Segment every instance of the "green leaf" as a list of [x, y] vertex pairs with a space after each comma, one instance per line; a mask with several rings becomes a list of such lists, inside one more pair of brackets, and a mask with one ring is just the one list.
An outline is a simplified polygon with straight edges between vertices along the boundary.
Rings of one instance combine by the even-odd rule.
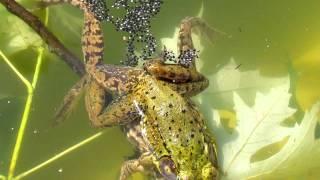
[[0, 37], [0, 46], [3, 51], [9, 56], [12, 54], [28, 48], [31, 47], [39, 47], [42, 45], [42, 41], [40, 37], [28, 26], [22, 21], [16, 17], [3, 10], [0, 9], [0, 26], [3, 27], [7, 27], [5, 28], [1, 28], [0, 31], [1, 36]]
[[[311, 154], [311, 149], [319, 149], [319, 143], [316, 142], [314, 134], [320, 109], [320, 103], [315, 104], [310, 111], [306, 112], [301, 124], [296, 124], [292, 127], [282, 126], [282, 122], [291, 116], [295, 113], [295, 109], [289, 107], [289, 103], [291, 95], [288, 93], [289, 89], [289, 82], [273, 88], [268, 93], [264, 93], [257, 92], [253, 107], [249, 105], [237, 93], [233, 93], [234, 110], [236, 114], [237, 125], [232, 133], [228, 133], [221, 124], [221, 119], [217, 110], [212, 110], [214, 119], [211, 123], [211, 128], [217, 138], [219, 157], [219, 162], [221, 169], [225, 173], [221, 176], [225, 179], [246, 179], [252, 177], [258, 177], [262, 175], [271, 173], [273, 177], [280, 177], [287, 178], [291, 176], [294, 169], [295, 174], [303, 173], [312, 166], [318, 166], [317, 163], [310, 163], [299, 168], [294, 168], [301, 161], [301, 157], [306, 156], [311, 157], [315, 155], [315, 151]], [[279, 142], [289, 136], [289, 139], [279, 152], [264, 160], [253, 162], [250, 161], [252, 156], [264, 147]], [[288, 166], [292, 168], [283, 168]]]

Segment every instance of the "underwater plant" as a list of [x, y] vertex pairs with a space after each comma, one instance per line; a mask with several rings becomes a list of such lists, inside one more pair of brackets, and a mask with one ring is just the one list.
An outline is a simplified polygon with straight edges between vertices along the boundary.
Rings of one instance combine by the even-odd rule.
[[[221, 8], [222, 14], [216, 7], [227, 2], [214, 3], [215, 6], [211, 6], [220, 16], [215, 16], [223, 19], [224, 23], [229, 22], [222, 28], [233, 35], [224, 45], [220, 45], [221, 41], [216, 43], [215, 51], [202, 44], [203, 50], [200, 58], [208, 56], [208, 50], [214, 52], [210, 56], [213, 61], [219, 61], [219, 63], [203, 61], [198, 61], [212, 84], [204, 94], [196, 98], [210, 123], [214, 132], [218, 132], [217, 142], [220, 154], [219, 160], [226, 179], [235, 179], [239, 177], [247, 179], [312, 178], [319, 178], [319, 130], [318, 126], [319, 114], [319, 107], [315, 99], [319, 98], [318, 80], [317, 80], [319, 69], [318, 50], [311, 45], [315, 39], [313, 34], [311, 39], [305, 34], [297, 32], [307, 29], [311, 30], [317, 25], [304, 28], [303, 24], [311, 24], [312, 18], [296, 26], [290, 28], [290, 32], [283, 27], [286, 23], [279, 23], [281, 18], [263, 16], [267, 19], [264, 23], [277, 22], [277, 33], [294, 34], [287, 42], [293, 46], [305, 46], [304, 51], [290, 59], [294, 64], [292, 68], [286, 65], [290, 74], [275, 78], [274, 71], [280, 66], [263, 67], [259, 70], [250, 70], [249, 65], [257, 60], [251, 56], [257, 49], [246, 50], [245, 45], [253, 42], [260, 43], [247, 37], [259, 37], [263, 40], [264, 50], [266, 49], [273, 53], [278, 51], [272, 51], [272, 45], [277, 45], [270, 36], [266, 41], [264, 33], [263, 38], [256, 34], [262, 34], [269, 28], [256, 22], [256, 33], [251, 29], [253, 25], [246, 25], [251, 9], [246, 9], [235, 2], [229, 6], [234, 12], [226, 12], [225, 8]], [[59, 61], [51, 57], [47, 60], [42, 58], [42, 63], [37, 82], [44, 83], [33, 90], [43, 94], [33, 94], [33, 104], [36, 109], [30, 106], [31, 115], [28, 122], [30, 128], [24, 136], [26, 153], [22, 151], [22, 161], [18, 165], [27, 164], [17, 170], [13, 177], [28, 178], [35, 174], [44, 172], [48, 177], [54, 175], [61, 178], [66, 178], [61, 174], [66, 174], [71, 171], [66, 164], [56, 163], [58, 159], [65, 162], [61, 159], [72, 157], [75, 153], [67, 154], [76, 149], [83, 152], [89, 150], [102, 148], [88, 148], [92, 144], [100, 139], [112, 142], [112, 138], [107, 140], [107, 136], [120, 136], [116, 130], [97, 132], [88, 130], [86, 122], [83, 128], [76, 127], [78, 139], [73, 133], [63, 133], [60, 127], [54, 131], [62, 134], [60, 138], [73, 139], [69, 141], [57, 142], [53, 139], [49, 147], [43, 151], [42, 147], [48, 139], [40, 141], [34, 138], [40, 135], [46, 137], [55, 137], [55, 135], [46, 135], [39, 124], [35, 125], [36, 120], [47, 121], [54, 112], [52, 104], [59, 103], [48, 96], [48, 91], [53, 98], [60, 99], [64, 91], [59, 92], [60, 96], [53, 94], [56, 89], [50, 90], [42, 87], [55, 82], [48, 75], [48, 61], [57, 63]], [[0, 178], [6, 179], [7, 156], [12, 153], [11, 148], [16, 136], [16, 125], [20, 118], [12, 115], [21, 115], [16, 111], [10, 111], [2, 107], [9, 107], [14, 105], [14, 109], [24, 109], [24, 104], [13, 104], [22, 100], [13, 98], [4, 91], [10, 87], [14, 95], [21, 86], [13, 81], [17, 78], [8, 65], [3, 62], [0, 66], [2, 73], [0, 77], [3, 90], [0, 95], [1, 101], [1, 131]], [[27, 48], [38, 46], [36, 42], [40, 42], [39, 47], [43, 44], [38, 40], [33, 31], [26, 28], [15, 19], [1, 7], [0, 11], [1, 17], [1, 51], [11, 63], [17, 69], [28, 79], [33, 79], [34, 65], [31, 73], [16, 60], [23, 57], [11, 54]], [[101, 180], [105, 177], [112, 179], [116, 176], [108, 176], [109, 172], [118, 170], [105, 169], [94, 166], [99, 170], [95, 171], [91, 167], [90, 159], [86, 159], [82, 154], [92, 154], [88, 153], [78, 153], [86, 163], [75, 161], [72, 166], [88, 164], [82, 171], [89, 168], [93, 172], [101, 171], [103, 175], [97, 173], [90, 176]], [[118, 138], [114, 143], [115, 149], [101, 155], [102, 151], [97, 152], [98, 156], [91, 155], [92, 158], [100, 159], [104, 156], [119, 156], [111, 153], [115, 151], [120, 151], [124, 154], [131, 154], [130, 150], [124, 151], [124, 147], [130, 149], [128, 145], [117, 146], [123, 140]], [[84, 137], [88, 136], [97, 133], [85, 142], [92, 142], [85, 147], [79, 144], [59, 153], [59, 151], [79, 141]], [[50, 14], [58, 11], [66, 17], [65, 23], [71, 23], [66, 20], [73, 19], [75, 23], [82, 21], [77, 18], [68, 16], [70, 9], [62, 10], [53, 9]], [[286, 9], [299, 3], [283, 1], [286, 6], [277, 3], [277, 7]], [[166, 38], [173, 43], [164, 43], [169, 50], [176, 46], [174, 38]], [[259, 6], [255, 6], [260, 12], [249, 17], [262, 17], [264, 10]], [[230, 14], [239, 17], [246, 16], [245, 22], [240, 19], [229, 20]], [[221, 57], [217, 51], [222, 51], [227, 48], [227, 58]], [[80, 119], [85, 115], [78, 110], [73, 119]], [[265, 58], [273, 64], [278, 58], [273, 56]], [[301, 13], [297, 8], [292, 7], [289, 14]], [[235, 47], [239, 47], [245, 56], [239, 56]], [[71, 129], [76, 126], [68, 122], [65, 129]], [[231, 8], [235, 6], [241, 7], [242, 13]], [[272, 69], [272, 75], [265, 75], [266, 70]], [[305, 39], [305, 41], [295, 39], [296, 34], [300, 34], [300, 38]], [[244, 37], [243, 44], [236, 40], [240, 37]], [[60, 18], [50, 16], [50, 20], [54, 21]], [[27, 99], [21, 93], [17, 93], [23, 100]], [[29, 64], [36, 65], [37, 57]], [[293, 78], [295, 73], [299, 73], [299, 79]], [[38, 104], [52, 110], [45, 110], [37, 105]], [[56, 154], [55, 158], [50, 160], [50, 154]], [[38, 114], [41, 109], [47, 116]], [[73, 77], [65, 88], [73, 82], [75, 78]], [[229, 61], [231, 54], [236, 57]], [[50, 63], [52, 70], [56, 64]], [[297, 103], [292, 104], [293, 99], [297, 99]], [[247, 58], [255, 61], [242, 61]], [[7, 28], [3, 34], [2, 26]], [[285, 22], [292, 22], [289, 17]], [[24, 55], [30, 60], [32, 56]], [[44, 47], [46, 58], [48, 53]], [[280, 12], [290, 17], [286, 12]], [[9, 34], [7, 29], [13, 29]], [[39, 97], [45, 99], [39, 102]], [[232, 44], [233, 48], [225, 45]], [[46, 85], [43, 81], [50, 81]], [[113, 166], [120, 165], [113, 162]], [[45, 150], [49, 153], [40, 153]], [[53, 15], [59, 16], [59, 12]], [[278, 112], [278, 108], [284, 111]], [[35, 53], [41, 52], [36, 49]], [[64, 74], [71, 70], [67, 69]], [[111, 147], [106, 145], [105, 149]], [[308, 9], [309, 13], [314, 12]], [[18, 34], [16, 30], [21, 30]], [[75, 42], [81, 37], [77, 37]], [[59, 64], [59, 68], [64, 65]], [[267, 134], [275, 135], [271, 137]], [[60, 143], [64, 145], [58, 147]], [[46, 163], [41, 163], [42, 159]], [[6, 82], [10, 79], [10, 83]]]

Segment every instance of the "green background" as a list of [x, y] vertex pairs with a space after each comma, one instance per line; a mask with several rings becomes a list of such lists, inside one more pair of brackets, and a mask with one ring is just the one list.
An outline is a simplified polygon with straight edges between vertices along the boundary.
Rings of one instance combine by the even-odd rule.
[[[197, 16], [202, 3], [204, 7], [203, 17], [210, 25], [228, 34], [218, 37], [214, 45], [204, 42], [205, 49], [202, 53], [201, 58], [206, 65], [200, 71], [209, 77], [219, 70], [219, 66], [226, 64], [232, 56], [237, 64], [241, 64], [242, 71], [259, 69], [262, 75], [273, 77], [280, 77], [293, 70], [296, 75], [292, 82], [294, 86], [292, 90], [298, 107], [303, 110], [310, 108], [320, 98], [320, 20], [320, 2], [316, 0], [297, 1], [287, 0], [276, 1], [256, 0], [244, 0], [240, 1], [232, 0], [166, 0], [160, 12], [152, 21], [152, 29], [157, 39], [173, 36], [174, 30], [179, 24], [180, 20], [187, 16]], [[81, 101], [72, 115], [63, 123], [56, 127], [52, 126], [53, 117], [55, 110], [59, 105], [68, 89], [79, 79], [71, 69], [60, 59], [46, 50], [39, 81], [34, 93], [32, 108], [15, 174], [21, 173], [101, 130], [92, 128], [89, 124], [83, 101]], [[117, 126], [106, 129], [104, 134], [99, 138], [24, 178], [28, 180], [41, 180], [76, 179], [81, 180], [94, 179], [98, 180], [107, 179], [117, 179], [122, 162], [128, 157], [133, 155], [133, 148], [126, 139]], [[27, 95], [26, 88], [4, 61], [0, 60], [0, 174], [7, 174], [8, 166]], [[0, 50], [4, 52], [15, 66], [28, 78], [32, 79], [37, 54], [33, 43], [19, 48], [14, 48], [8, 45], [16, 35], [21, 35], [28, 42], [32, 32], [25, 27], [19, 26], [11, 22], [21, 21], [8, 13], [0, 4]], [[81, 53], [80, 40], [82, 21], [82, 13], [77, 9], [67, 5], [59, 5], [50, 8], [48, 28], [69, 48], [80, 57]], [[110, 24], [104, 24], [105, 40], [106, 45], [105, 62], [117, 64], [124, 57], [125, 45], [122, 39], [123, 34], [117, 33]], [[28, 8], [34, 8], [34, 1], [26, 0], [21, 2]], [[217, 108], [225, 108], [222, 103], [213, 102]], [[37, 15], [43, 18], [45, 11], [36, 11]]]

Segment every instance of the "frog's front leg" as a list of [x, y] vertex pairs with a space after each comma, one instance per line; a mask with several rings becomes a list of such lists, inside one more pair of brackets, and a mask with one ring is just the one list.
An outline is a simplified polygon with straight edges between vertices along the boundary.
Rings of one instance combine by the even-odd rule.
[[102, 127], [125, 124], [138, 118], [139, 118], [139, 113], [133, 103], [134, 97], [130, 94], [121, 96], [112, 101], [109, 105], [107, 98], [107, 93], [103, 87], [99, 85], [96, 81], [92, 79], [87, 86], [85, 101], [86, 108], [93, 126], [96, 127]]
[[74, 85], [72, 87], [65, 96], [63, 100], [63, 102], [59, 107], [55, 114], [55, 124], [57, 124], [67, 118], [77, 103], [79, 98], [83, 91], [87, 83], [88, 77], [89, 76], [85, 75]]
[[130, 160], [124, 162], [121, 168], [120, 175], [120, 180], [125, 180], [129, 178], [133, 173], [138, 172], [147, 172], [151, 170], [154, 165], [153, 163], [152, 156], [150, 153], [143, 153], [138, 159]]
[[201, 92], [208, 87], [209, 83], [208, 79], [197, 71], [196, 70], [195, 68], [190, 68], [186, 67], [176, 64], [166, 64], [160, 60], [150, 60], [144, 64], [144, 69], [150, 74], [158, 79], [163, 80], [163, 83], [169, 86], [175, 91], [181, 94], [182, 95], [190, 97], [196, 95]]
[[208, 79], [204, 78], [206, 79], [204, 79], [200, 81], [195, 82], [179, 83], [175, 83], [165, 82], [164, 80], [163, 84], [168, 86], [173, 90], [177, 92], [183, 96], [186, 97], [191, 97], [196, 95], [200, 93], [206, 89], [208, 87], [209, 83]]

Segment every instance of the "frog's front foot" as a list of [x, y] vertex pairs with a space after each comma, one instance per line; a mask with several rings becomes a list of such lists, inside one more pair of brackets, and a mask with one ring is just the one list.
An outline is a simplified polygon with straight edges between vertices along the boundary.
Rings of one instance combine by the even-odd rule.
[[133, 173], [138, 172], [147, 172], [148, 168], [148, 167], [153, 166], [152, 156], [148, 153], [144, 153], [146, 154], [142, 154], [138, 159], [130, 160], [127, 161], [122, 165], [120, 173], [120, 180], [127, 180]]

